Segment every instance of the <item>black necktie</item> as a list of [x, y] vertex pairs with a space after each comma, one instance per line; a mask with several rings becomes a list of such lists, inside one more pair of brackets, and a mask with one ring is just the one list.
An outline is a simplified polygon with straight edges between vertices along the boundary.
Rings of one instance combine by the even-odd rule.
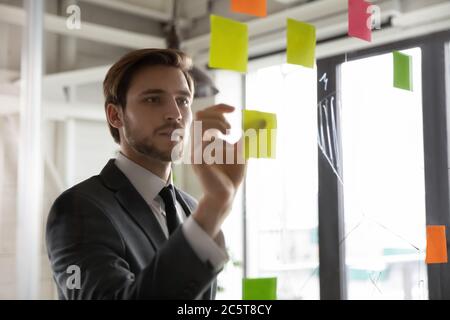
[[168, 186], [163, 188], [159, 193], [164, 202], [165, 206], [166, 219], [169, 235], [172, 234], [175, 229], [181, 224], [177, 214], [175, 203], [175, 199], [174, 190], [171, 184]]

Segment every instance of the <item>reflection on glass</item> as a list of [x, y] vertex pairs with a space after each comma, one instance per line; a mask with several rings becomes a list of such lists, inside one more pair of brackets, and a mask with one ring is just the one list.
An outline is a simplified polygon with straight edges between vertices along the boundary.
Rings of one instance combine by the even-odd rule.
[[260, 69], [248, 75], [247, 79], [246, 102], [247, 109], [276, 113], [278, 122], [276, 159], [250, 159], [246, 182], [247, 243], [248, 263], [248, 277], [278, 277], [278, 299], [319, 299], [318, 264], [317, 173], [317, 129], [315, 71], [291, 65], [278, 65]]
[[403, 51], [413, 57], [414, 92], [393, 88], [393, 70], [392, 53], [346, 63], [342, 64], [342, 132], [346, 238], [345, 239], [348, 299], [427, 299], [427, 286], [426, 267], [424, 260], [426, 241], [424, 168], [421, 81], [421, 50], [417, 48]]

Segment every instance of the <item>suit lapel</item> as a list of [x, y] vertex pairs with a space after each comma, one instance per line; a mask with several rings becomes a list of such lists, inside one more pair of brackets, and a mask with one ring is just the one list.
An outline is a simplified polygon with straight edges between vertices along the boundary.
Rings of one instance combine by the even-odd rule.
[[[158, 250], [167, 239], [160, 225], [151, 209], [133, 186], [126, 176], [120, 171], [114, 163], [115, 159], [111, 159], [103, 169], [100, 176], [106, 186], [115, 192], [115, 197], [121, 205], [136, 222], [146, 235], [155, 249]], [[188, 218], [194, 208], [184, 198], [180, 192], [175, 188], [176, 199], [181, 205]], [[211, 285], [201, 297], [208, 300], [214, 299], [215, 293], [216, 281]]]
[[117, 167], [114, 163], [114, 159], [111, 158], [100, 174], [100, 176], [106, 185], [111, 189], [115, 191], [115, 197], [122, 206], [141, 228], [153, 245], [156, 250], [163, 245], [163, 244], [167, 239], [160, 225], [151, 209], [145, 201], [140, 195], [128, 179]]
[[131, 185], [131, 188], [125, 188], [118, 190], [115, 196], [121, 204], [137, 223], [154, 245], [156, 249], [162, 246], [167, 239], [160, 225], [151, 209], [145, 201], [135, 189]]

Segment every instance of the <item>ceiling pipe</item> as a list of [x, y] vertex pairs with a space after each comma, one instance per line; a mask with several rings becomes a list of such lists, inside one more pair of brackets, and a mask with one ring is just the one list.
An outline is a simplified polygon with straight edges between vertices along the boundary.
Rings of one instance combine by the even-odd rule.
[[[45, 14], [44, 22], [45, 30], [46, 31], [62, 35], [73, 36], [79, 38], [126, 48], [133, 49], [139, 49], [148, 47], [161, 48], [165, 48], [165, 43], [164, 38], [150, 35], [127, 31], [120, 29], [92, 23], [88, 22], [82, 22], [81, 29], [68, 29], [66, 25], [66, 17], [63, 17], [50, 14]], [[25, 13], [23, 9], [13, 6], [0, 4], [0, 21], [19, 26], [25, 26]]]

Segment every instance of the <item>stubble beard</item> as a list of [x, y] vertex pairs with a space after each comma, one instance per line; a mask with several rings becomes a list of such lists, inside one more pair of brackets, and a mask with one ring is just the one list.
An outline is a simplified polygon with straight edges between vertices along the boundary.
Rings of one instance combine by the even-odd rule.
[[182, 140], [178, 143], [169, 151], [164, 151], [157, 148], [149, 138], [138, 138], [130, 128], [128, 121], [124, 121], [124, 128], [125, 126], [124, 134], [127, 141], [131, 148], [136, 152], [148, 157], [164, 162], [173, 162], [178, 160], [182, 158], [184, 149], [184, 144]]

